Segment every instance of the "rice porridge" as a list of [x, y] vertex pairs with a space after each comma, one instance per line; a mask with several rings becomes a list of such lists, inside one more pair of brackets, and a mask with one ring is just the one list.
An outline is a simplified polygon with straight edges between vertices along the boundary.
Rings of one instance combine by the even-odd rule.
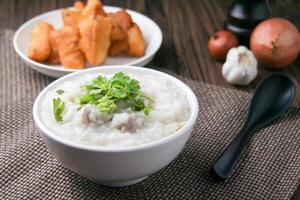
[[172, 80], [164, 77], [149, 75], [122, 74], [121, 72], [113, 75], [96, 74], [92, 75], [85, 75], [62, 84], [48, 93], [42, 101], [40, 108], [40, 115], [43, 122], [51, 131], [61, 137], [74, 142], [87, 145], [98, 146], [109, 146], [113, 147], [130, 146], [148, 143], [152, 142], [176, 133], [180, 129], [184, 126], [190, 115], [190, 107], [186, 96], [182, 88], [178, 87]]

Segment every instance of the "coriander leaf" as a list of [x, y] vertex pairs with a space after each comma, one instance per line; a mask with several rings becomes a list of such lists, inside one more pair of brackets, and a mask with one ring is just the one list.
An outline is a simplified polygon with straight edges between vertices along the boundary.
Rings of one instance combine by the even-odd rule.
[[84, 95], [86, 96], [81, 96], [79, 99], [79, 101], [81, 105], [90, 103], [91, 104], [97, 101], [96, 95]]
[[59, 88], [56, 92], [56, 93], [61, 95], [62, 94], [64, 93], [64, 90], [60, 89]]
[[108, 91], [107, 96], [111, 98], [120, 99], [124, 98], [128, 95], [126, 90], [119, 88], [110, 88], [112, 89]]
[[83, 88], [87, 90], [89, 94], [97, 94], [106, 93], [108, 91], [109, 87], [109, 83], [106, 77], [102, 76], [99, 76], [94, 79], [93, 80], [91, 84], [83, 86], [85, 87]]
[[117, 111], [117, 106], [114, 100], [110, 100], [109, 98], [101, 98], [103, 99], [99, 99], [97, 105], [96, 105], [100, 112], [111, 113], [115, 111], [116, 109]]
[[143, 110], [144, 106], [145, 108], [144, 102], [140, 95], [135, 95], [135, 96], [131, 98], [131, 109], [134, 111], [139, 111]]
[[82, 109], [83, 105], [82, 105], [78, 107], [77, 106], [76, 110], [79, 111]]
[[140, 84], [138, 80], [132, 79], [126, 75], [122, 72], [118, 72], [109, 79], [103, 76], [99, 76], [92, 80], [90, 84], [82, 86], [86, 93], [85, 95], [77, 97], [78, 101], [80, 105], [79, 110], [83, 105], [90, 104], [96, 106], [100, 112], [111, 113], [115, 112], [120, 109], [131, 108], [134, 112], [143, 111], [146, 116], [153, 108], [154, 101], [149, 97], [144, 94], [140, 91]]
[[65, 108], [65, 105], [63, 101], [59, 98], [54, 98], [53, 101], [53, 111], [55, 119], [57, 122], [61, 122], [63, 121], [62, 114]]
[[151, 105], [148, 105], [144, 107], [143, 110], [144, 114], [147, 116], [148, 116], [150, 112], [153, 108]]
[[139, 82], [136, 80], [131, 80], [129, 84], [129, 89], [132, 91], [138, 91], [140, 88]]

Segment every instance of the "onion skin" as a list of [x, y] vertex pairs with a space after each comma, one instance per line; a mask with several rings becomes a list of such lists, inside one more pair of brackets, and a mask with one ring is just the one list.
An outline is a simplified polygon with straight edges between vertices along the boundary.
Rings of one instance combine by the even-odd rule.
[[299, 54], [300, 50], [300, 34], [297, 28], [292, 23], [287, 20], [280, 18], [271, 18], [260, 23], [254, 30], [251, 35], [250, 42], [250, 47], [254, 54], [260, 64], [269, 69], [283, 69], [295, 61]]
[[227, 53], [231, 48], [236, 47], [239, 45], [238, 38], [232, 33], [228, 31], [219, 31], [211, 36], [208, 43], [208, 49], [211, 56], [215, 59], [219, 61], [225, 61]]

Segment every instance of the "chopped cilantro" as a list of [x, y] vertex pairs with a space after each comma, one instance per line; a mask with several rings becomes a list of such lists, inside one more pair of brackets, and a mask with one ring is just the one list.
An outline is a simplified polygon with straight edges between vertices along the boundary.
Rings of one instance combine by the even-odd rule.
[[145, 115], [149, 115], [149, 113], [153, 108], [153, 100], [147, 96], [143, 94], [140, 90], [140, 85], [138, 81], [129, 77], [122, 72], [117, 72], [112, 78], [108, 79], [103, 76], [99, 76], [92, 80], [91, 83], [82, 87], [86, 91], [86, 95], [78, 97], [81, 107], [86, 104], [90, 104], [96, 106], [100, 112], [109, 113], [117, 112], [119, 103], [125, 104], [132, 110], [136, 112], [143, 111]]
[[56, 92], [56, 93], [61, 95], [62, 94], [64, 93], [64, 90], [60, 89], [59, 88]]
[[54, 98], [53, 101], [53, 111], [55, 119], [58, 122], [62, 122], [63, 120], [62, 115], [65, 108], [65, 105], [63, 101], [59, 98]]

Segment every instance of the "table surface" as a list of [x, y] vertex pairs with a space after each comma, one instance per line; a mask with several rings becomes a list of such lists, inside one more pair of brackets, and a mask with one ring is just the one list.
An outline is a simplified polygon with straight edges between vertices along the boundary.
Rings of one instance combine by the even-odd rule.
[[[118, 6], [138, 11], [152, 18], [161, 28], [163, 32], [163, 44], [154, 59], [148, 66], [159, 67], [163, 68], [192, 79], [229, 88], [234, 88], [245, 91], [251, 92], [263, 77], [272, 72], [259, 67], [258, 77], [250, 85], [243, 87], [239, 87], [233, 86], [227, 83], [222, 76], [221, 71], [222, 63], [217, 62], [210, 57], [207, 50], [207, 43], [210, 36], [215, 32], [221, 30], [226, 16], [226, 9], [230, 5], [231, 0], [165, 0], [158, 1], [143, 0], [104, 0], [104, 4]], [[15, 30], [23, 23], [27, 20], [35, 16], [44, 12], [59, 8], [71, 6], [74, 1], [60, 0], [49, 0], [45, 1], [39, 0], [22, 1], [14, 0], [0, 0], [0, 29], [10, 29]], [[288, 19], [300, 27], [300, 0], [269, 0], [273, 15], [283, 17]], [[300, 106], [300, 74], [299, 70], [300, 62], [299, 58], [291, 66], [283, 71], [289, 74], [294, 78], [297, 88], [296, 104]], [[292, 199], [295, 200], [300, 200], [300, 186]]]

